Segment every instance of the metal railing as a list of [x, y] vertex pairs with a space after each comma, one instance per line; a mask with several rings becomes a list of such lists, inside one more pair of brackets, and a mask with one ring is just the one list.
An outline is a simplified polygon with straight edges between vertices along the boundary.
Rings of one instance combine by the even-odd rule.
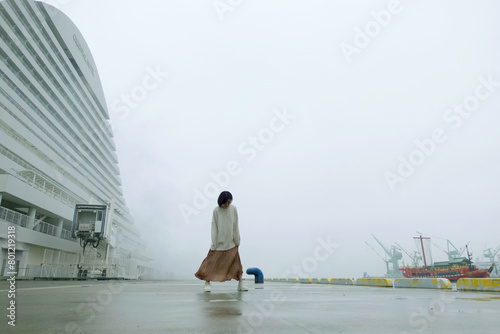
[[62, 230], [61, 237], [62, 238], [67, 240], [71, 240], [71, 241], [75, 240], [72, 236], [71, 231], [67, 230], [63, 228]]
[[[2, 220], [18, 225], [22, 227], [27, 228], [29, 222], [34, 220], [28, 216], [18, 212], [0, 206], [0, 220]], [[39, 232], [57, 237], [57, 233], [58, 227], [54, 225], [44, 222], [40, 222], [35, 226], [33, 230]], [[71, 234], [69, 230], [62, 228], [60, 238], [67, 239], [65, 240], [75, 241]]]
[[[73, 207], [77, 202], [81, 202], [81, 200], [65, 191], [54, 182], [50, 181], [49, 179], [42, 176], [40, 174], [33, 170], [33, 167], [20, 157], [11, 152], [4, 146], [0, 144], [0, 153], [25, 168], [25, 171], [15, 171], [8, 174], [11, 175], [40, 191], [71, 207]], [[10, 132], [12, 138], [18, 141], [21, 140]]]
[[33, 230], [36, 231], [46, 234], [50, 235], [55, 236], [57, 235], [57, 231], [58, 227], [54, 225], [49, 224], [44, 222], [40, 222], [35, 226]]
[[40, 191], [50, 196], [71, 207], [73, 207], [78, 201], [75, 197], [71, 195], [67, 192], [63, 190], [52, 182], [31, 170], [25, 170], [18, 173], [18, 178], [27, 183], [31, 186]]
[[0, 207], [0, 219], [7, 221], [7, 222], [12, 223], [18, 225], [22, 227], [27, 227], [30, 217], [21, 213], [2, 207]]

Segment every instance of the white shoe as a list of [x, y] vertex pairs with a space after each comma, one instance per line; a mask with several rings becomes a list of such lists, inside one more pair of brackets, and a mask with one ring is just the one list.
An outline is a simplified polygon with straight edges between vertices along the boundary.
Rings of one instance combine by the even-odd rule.
[[242, 283], [244, 282], [240, 282], [239, 281], [237, 290], [240, 291], [248, 291], [248, 288]]
[[204, 292], [211, 292], [211, 286], [210, 282], [205, 282], [204, 288]]

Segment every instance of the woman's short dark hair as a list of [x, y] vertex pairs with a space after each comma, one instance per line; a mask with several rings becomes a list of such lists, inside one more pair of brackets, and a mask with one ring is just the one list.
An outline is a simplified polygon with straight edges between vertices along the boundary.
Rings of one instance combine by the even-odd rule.
[[233, 197], [232, 194], [228, 191], [223, 191], [219, 196], [217, 201], [219, 206], [223, 205], [224, 204], [229, 200], [233, 201]]

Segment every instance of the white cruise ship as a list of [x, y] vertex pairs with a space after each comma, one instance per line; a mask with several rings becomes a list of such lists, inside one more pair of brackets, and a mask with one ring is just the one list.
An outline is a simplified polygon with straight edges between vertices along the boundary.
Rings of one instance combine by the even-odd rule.
[[[87, 44], [75, 25], [59, 10], [42, 2], [27, 0], [0, 0], [0, 267], [0, 276], [10, 276], [14, 271], [19, 278], [114, 278], [135, 279], [152, 275], [151, 260], [145, 255], [146, 243], [140, 239], [139, 231], [128, 211], [122, 191], [117, 158], [105, 100], [97, 69]], [[75, 210], [78, 205], [91, 205], [104, 209], [105, 221], [90, 220], [78, 227]]]

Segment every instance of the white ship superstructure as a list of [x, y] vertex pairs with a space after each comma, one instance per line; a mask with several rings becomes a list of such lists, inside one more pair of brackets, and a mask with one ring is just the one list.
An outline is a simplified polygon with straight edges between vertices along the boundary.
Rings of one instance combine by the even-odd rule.
[[[150, 273], [149, 258], [144, 255], [146, 247], [128, 211], [122, 191], [117, 158], [105, 100], [96, 66], [86, 42], [74, 24], [60, 11], [44, 3], [30, 0], [0, 1], [0, 260], [0, 277], [8, 273], [8, 226], [15, 226], [15, 264], [18, 277], [120, 277], [134, 279]], [[71, 233], [76, 204], [106, 205], [107, 215], [104, 237], [96, 248], [88, 244], [84, 253], [81, 241]]]

